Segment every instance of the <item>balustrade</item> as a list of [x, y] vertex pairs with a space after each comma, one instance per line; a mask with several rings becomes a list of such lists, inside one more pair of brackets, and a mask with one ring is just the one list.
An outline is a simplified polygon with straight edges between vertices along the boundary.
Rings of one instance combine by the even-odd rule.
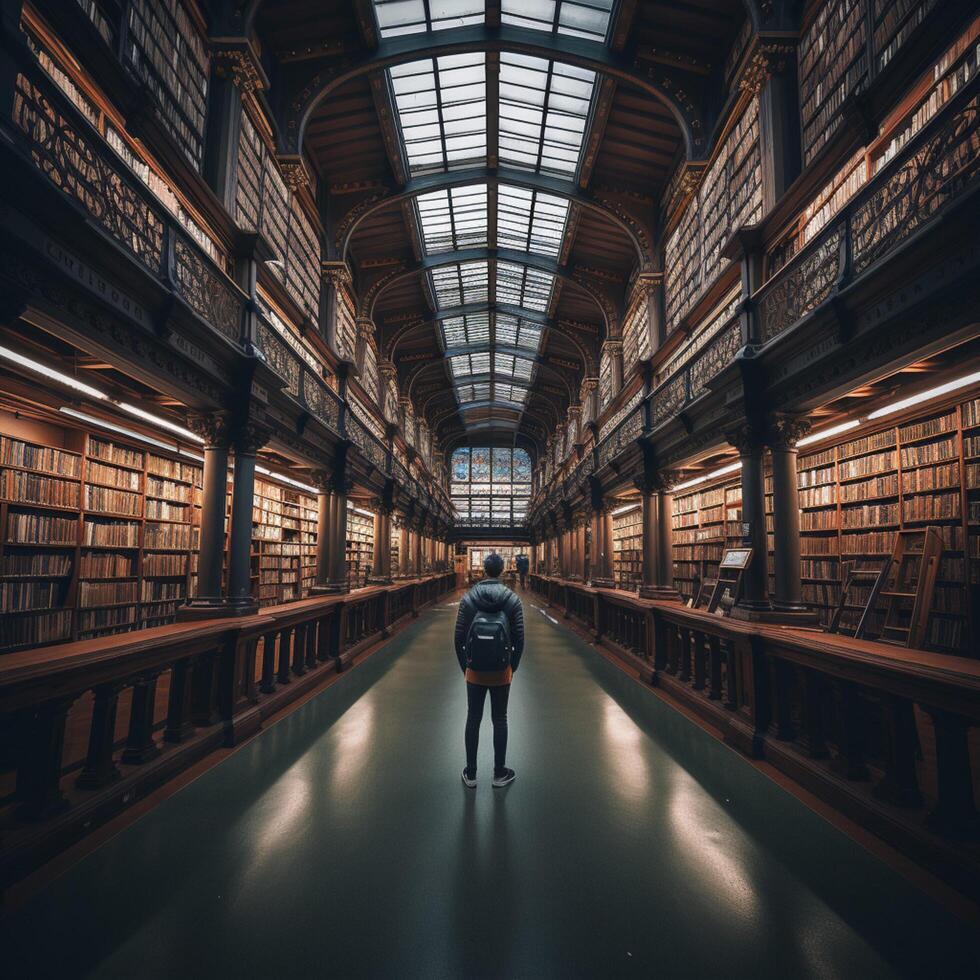
[[0, 728], [13, 735], [11, 805], [0, 814], [5, 846], [0, 862], [0, 885], [9, 883], [153, 787], [221, 746], [234, 745], [260, 729], [263, 720], [320, 683], [327, 673], [346, 668], [357, 653], [386, 635], [394, 623], [455, 588], [455, 575], [447, 573], [364, 590], [344, 596], [324, 596], [266, 608], [253, 616], [177, 624], [6, 655], [0, 663]]
[[972, 846], [963, 851], [958, 842], [980, 839], [980, 824], [973, 792], [980, 779], [980, 761], [970, 749], [969, 730], [980, 726], [980, 664], [970, 659], [901, 648], [824, 633], [729, 620], [671, 602], [641, 599], [632, 594], [531, 574], [531, 590], [550, 606], [567, 610], [569, 617], [648, 681], [719, 730], [725, 739], [749, 756], [763, 758], [819, 796], [909, 849], [916, 856], [980, 895], [980, 863]]

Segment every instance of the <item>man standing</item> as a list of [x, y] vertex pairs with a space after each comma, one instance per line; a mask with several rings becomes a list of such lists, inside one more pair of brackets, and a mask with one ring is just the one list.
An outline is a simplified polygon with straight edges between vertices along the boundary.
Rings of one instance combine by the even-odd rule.
[[466, 679], [468, 710], [465, 732], [466, 766], [461, 774], [464, 784], [471, 788], [476, 786], [478, 740], [486, 696], [490, 694], [495, 762], [493, 787], [506, 786], [516, 778], [514, 770], [506, 768], [507, 730], [507, 707], [512, 677], [519, 665], [524, 645], [523, 611], [520, 599], [498, 580], [505, 566], [502, 557], [492, 552], [484, 561], [485, 578], [473, 586], [460, 603], [456, 622], [454, 643], [457, 659]]
[[523, 553], [517, 557], [516, 562], [517, 569], [520, 581], [520, 586], [523, 592], [526, 588], [526, 579], [529, 569], [529, 558]]

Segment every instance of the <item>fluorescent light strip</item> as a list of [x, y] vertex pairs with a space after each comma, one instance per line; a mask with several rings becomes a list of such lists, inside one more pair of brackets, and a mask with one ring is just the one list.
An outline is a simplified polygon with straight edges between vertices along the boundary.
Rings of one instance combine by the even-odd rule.
[[906, 398], [874, 411], [867, 416], [868, 420], [878, 419], [915, 405], [944, 395], [975, 383], [980, 382], [980, 372], [975, 372], [969, 375], [956, 379]]
[[22, 367], [53, 380], [98, 400], [107, 400], [108, 396], [99, 390], [30, 358], [4, 347], [0, 347], [0, 356]]
[[857, 427], [861, 424], [861, 419], [857, 418], [837, 425], [824, 430], [819, 431], [798, 440], [797, 447], [805, 446], [842, 433]]
[[163, 442], [144, 435], [133, 430], [113, 424], [100, 418], [83, 413], [68, 407], [63, 406], [58, 410], [64, 414], [111, 431], [116, 432], [171, 452], [177, 449], [176, 445]]
[[618, 516], [638, 508], [641, 506], [640, 502], [636, 502], [617, 509], [610, 512], [612, 517]]
[[740, 470], [742, 461], [738, 461], [704, 475], [678, 485], [674, 488], [674, 492], [683, 490], [712, 480], [717, 478]]
[[176, 424], [147, 412], [133, 405], [123, 402], [113, 402], [121, 409], [152, 424], [168, 430], [186, 439], [200, 444], [204, 444], [204, 439], [192, 432]]
[[311, 486], [283, 475], [275, 473], [260, 465], [256, 465], [255, 471], [260, 474], [298, 488], [315, 495], [319, 492], [316, 487]]

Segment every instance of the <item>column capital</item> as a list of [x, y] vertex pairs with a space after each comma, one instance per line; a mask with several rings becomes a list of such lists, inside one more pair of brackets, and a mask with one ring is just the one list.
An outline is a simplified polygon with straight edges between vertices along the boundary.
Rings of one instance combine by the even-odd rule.
[[356, 324], [359, 337], [366, 339], [373, 338], [375, 334], [375, 324], [371, 317], [359, 314], [356, 318]]
[[604, 341], [601, 349], [603, 354], [609, 353], [612, 356], [623, 354], [623, 343], [622, 339], [615, 338]]
[[767, 439], [770, 448], [778, 450], [786, 450], [795, 449], [797, 442], [808, 434], [812, 427], [810, 420], [802, 417], [794, 416], [776, 416], [770, 421]]
[[255, 420], [248, 420], [234, 427], [232, 434], [232, 441], [236, 454], [255, 455], [259, 449], [267, 443], [271, 435], [271, 431], [269, 427]]
[[188, 428], [197, 435], [204, 439], [204, 449], [228, 449], [231, 443], [232, 431], [231, 418], [228, 412], [218, 411], [210, 413], [193, 413], [188, 415], [187, 420]]
[[321, 278], [326, 281], [335, 288], [340, 288], [350, 286], [352, 282], [352, 275], [346, 262], [342, 261], [329, 261], [325, 260], [321, 262]]
[[754, 96], [760, 93], [771, 76], [781, 74], [786, 71], [789, 64], [795, 59], [796, 45], [792, 38], [781, 38], [778, 40], [760, 41], [743, 72], [738, 87]]
[[739, 451], [740, 455], [753, 453], [762, 449], [766, 442], [766, 433], [763, 427], [752, 421], [746, 421], [725, 433], [726, 440]]
[[278, 155], [277, 160], [285, 182], [290, 190], [295, 193], [301, 189], [310, 185], [310, 177], [301, 154]]
[[244, 94], [269, 88], [269, 81], [253, 48], [246, 38], [211, 41], [211, 56], [215, 72], [219, 77], [230, 79], [236, 88]]
[[681, 480], [681, 475], [679, 471], [666, 469], [658, 470], [647, 472], [634, 479], [634, 486], [642, 495], [647, 496], [658, 493], [669, 493]]

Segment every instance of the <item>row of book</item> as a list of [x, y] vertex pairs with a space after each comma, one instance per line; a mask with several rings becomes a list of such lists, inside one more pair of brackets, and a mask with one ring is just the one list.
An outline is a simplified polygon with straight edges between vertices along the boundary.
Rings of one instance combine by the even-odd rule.
[[90, 436], [88, 440], [88, 448], [87, 453], [90, 457], [100, 460], [137, 469], [142, 469], [144, 464], [144, 452], [113, 443], [109, 441]]
[[95, 483], [118, 488], [138, 491], [140, 487], [141, 474], [135, 470], [121, 468], [99, 462], [90, 461], [86, 470], [86, 480]]
[[188, 504], [192, 502], [192, 488], [189, 484], [175, 482], [170, 479], [160, 478], [147, 475], [146, 495], [174, 502]]
[[2, 574], [7, 577], [26, 576], [36, 576], [63, 577], [70, 575], [72, 560], [69, 554], [53, 552], [40, 552], [36, 553], [22, 552], [15, 552], [4, 555], [2, 567]]
[[904, 500], [902, 505], [903, 521], [920, 521], [932, 519], [941, 520], [959, 518], [961, 514], [961, 499], [958, 492], [952, 493], [939, 493], [931, 495], [923, 495]]
[[135, 576], [136, 561], [134, 553], [105, 551], [107, 552], [87, 552], [83, 554], [81, 561], [81, 577], [110, 578], [123, 578]]
[[62, 606], [63, 583], [56, 581], [0, 581], [0, 605], [6, 614]]
[[141, 495], [101, 486], [86, 484], [85, 491], [85, 504], [87, 510], [99, 512], [121, 514], [137, 517], [141, 515], [142, 499]]
[[79, 607], [87, 607], [109, 605], [137, 601], [137, 583], [133, 581], [112, 581], [104, 582], [82, 581], [79, 585]]
[[839, 480], [850, 480], [869, 476], [890, 471], [895, 469], [895, 454], [893, 451], [866, 455], [843, 461], [839, 464]]
[[80, 484], [23, 470], [5, 470], [3, 474], [3, 494], [9, 500], [21, 503], [30, 503], [69, 509], [78, 509], [80, 501]]
[[44, 471], [63, 476], [77, 478], [81, 473], [81, 458], [76, 454], [7, 437], [4, 437], [0, 443], [0, 463], [15, 466]]
[[948, 438], [933, 442], [908, 446], [903, 446], [901, 450], [901, 463], [903, 468], [919, 466], [932, 463], [936, 463], [956, 458], [958, 456], [955, 438]]
[[71, 610], [58, 610], [47, 614], [32, 616], [0, 616], [0, 647], [6, 649], [23, 646], [32, 646], [66, 640], [71, 636]]
[[29, 544], [73, 544], [77, 543], [78, 525], [77, 519], [30, 512], [9, 511], [8, 515], [7, 542]]

